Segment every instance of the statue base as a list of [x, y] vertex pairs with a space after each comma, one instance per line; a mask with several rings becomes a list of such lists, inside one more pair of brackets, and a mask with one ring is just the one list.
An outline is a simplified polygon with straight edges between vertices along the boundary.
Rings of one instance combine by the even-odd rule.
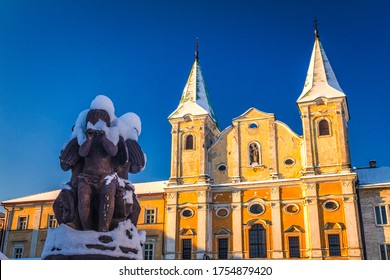
[[44, 248], [42, 254], [41, 259], [50, 260], [137, 260], [143, 260], [143, 254], [142, 248], [146, 238], [146, 233], [143, 231], [138, 231], [136, 227], [132, 224], [130, 220], [118, 223], [118, 227], [113, 230], [108, 232], [86, 231], [82, 231], [76, 230], [62, 223], [58, 228], [53, 229], [49, 229]]

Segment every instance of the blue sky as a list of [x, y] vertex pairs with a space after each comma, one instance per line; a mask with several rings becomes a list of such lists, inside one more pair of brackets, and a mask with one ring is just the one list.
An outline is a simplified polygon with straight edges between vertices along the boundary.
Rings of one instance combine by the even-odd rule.
[[0, 140], [0, 201], [56, 189], [69, 180], [70, 174], [59, 169], [59, 151], [71, 135], [71, 128], [80, 112], [88, 107], [96, 95], [105, 94], [113, 100], [118, 117], [127, 112], [136, 112], [142, 120], [142, 132], [139, 141], [148, 157], [146, 170], [129, 178], [134, 182], [142, 182], [168, 179], [170, 168], [170, 126], [166, 117], [176, 109], [194, 58], [195, 38], [199, 37], [200, 61], [217, 118], [222, 129], [230, 125], [232, 120], [251, 107], [271, 113], [301, 136], [302, 128], [296, 101], [302, 90], [314, 41], [313, 18], [318, 17], [321, 41], [341, 87], [347, 95], [350, 111], [349, 134], [353, 166], [367, 166], [369, 159], [376, 159], [379, 165], [390, 165], [390, 123], [389, 104], [390, 24], [387, 18], [390, 6], [389, 1], [314, 1], [169, 1], [86, 1], [0, 0], [0, 125], [2, 129]]

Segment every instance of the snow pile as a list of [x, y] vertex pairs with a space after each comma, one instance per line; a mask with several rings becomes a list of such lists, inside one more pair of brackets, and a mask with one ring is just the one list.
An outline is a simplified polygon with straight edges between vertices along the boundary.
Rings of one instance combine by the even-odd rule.
[[0, 252], [0, 260], [8, 260], [8, 257], [3, 254], [4, 253]]
[[[141, 132], [141, 119], [134, 113], [129, 112], [123, 115], [118, 119], [115, 115], [115, 108], [113, 103], [107, 96], [99, 95], [91, 102], [90, 109], [85, 110], [80, 113], [76, 121], [72, 134], [71, 139], [77, 137], [78, 143], [80, 145], [86, 141], [85, 130], [90, 129], [104, 131], [107, 137], [115, 146], [119, 140], [119, 136], [122, 136], [125, 140], [130, 139], [138, 141], [138, 138]], [[97, 123], [93, 124], [89, 122], [86, 122], [86, 118], [89, 111], [95, 109], [105, 110], [110, 118], [110, 127], [103, 120], [99, 120]]]
[[49, 229], [47, 237], [41, 258], [41, 260], [54, 255], [74, 256], [93, 255], [108, 256], [106, 257], [143, 260], [143, 252], [142, 247], [146, 239], [146, 235], [145, 231], [138, 231], [136, 227], [132, 224], [130, 219], [118, 224], [118, 227], [113, 230], [108, 232], [86, 231], [81, 231], [75, 230], [63, 224], [54, 229]]

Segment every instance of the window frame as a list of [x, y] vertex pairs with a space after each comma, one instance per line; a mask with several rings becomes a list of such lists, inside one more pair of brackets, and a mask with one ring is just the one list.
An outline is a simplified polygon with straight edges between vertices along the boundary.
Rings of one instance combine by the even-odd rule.
[[[17, 221], [16, 230], [27, 230], [28, 228], [28, 215], [19, 215]], [[22, 218], [25, 218], [25, 221], [21, 221]]]
[[[261, 224], [255, 224], [249, 229], [248, 233], [249, 257], [251, 259], [256, 258], [254, 259], [263, 258], [267, 258], [267, 231], [265, 227]], [[255, 234], [259, 234], [256, 237]], [[254, 242], [253, 238], [255, 238]]]
[[[145, 208], [144, 213], [144, 223], [147, 224], [155, 224], [157, 221], [157, 209], [155, 208]], [[153, 211], [153, 213], [152, 213], [148, 211]]]
[[[196, 147], [195, 142], [196, 137], [193, 134], [189, 133], [185, 135], [184, 136], [184, 143], [183, 143], [184, 145], [183, 150], [188, 151], [195, 150]], [[191, 145], [187, 145], [190, 143], [187, 142], [190, 137], [192, 138], [192, 140], [191, 147], [188, 147]]]
[[[156, 258], [154, 257], [155, 251], [155, 244], [154, 240], [150, 240], [152, 241], [147, 241], [144, 243], [143, 250], [144, 256], [144, 260], [153, 260]], [[147, 246], [151, 246], [151, 248], [147, 248]]]
[[[182, 238], [181, 241], [181, 245], [182, 259], [184, 260], [188, 259], [192, 259], [192, 238]], [[184, 245], [189, 245], [184, 243], [189, 243], [190, 247]]]
[[[13, 244], [12, 251], [12, 258], [18, 259], [23, 258], [24, 258], [24, 244], [15, 244], [14, 246]], [[15, 251], [19, 250], [20, 248], [21, 252], [17, 252]]]
[[[377, 206], [373, 206], [374, 210], [374, 214], [375, 224], [377, 226], [385, 226], [389, 225], [388, 211], [390, 207], [390, 205], [375, 205]], [[376, 211], [378, 210], [376, 209], [381, 209], [380, 213]], [[380, 218], [380, 221], [378, 221], [378, 218]], [[385, 217], [382, 216], [385, 215]], [[386, 219], [385, 220], [385, 221], [382, 220]], [[389, 207], [386, 207], [387, 206]]]
[[[342, 255], [341, 238], [341, 237], [340, 233], [331, 232], [333, 233], [329, 233], [328, 232], [326, 241], [328, 246], [328, 256], [331, 257], [341, 257]], [[333, 244], [331, 244], [330, 236], [331, 237], [335, 237], [337, 236], [338, 238], [338, 245]], [[338, 246], [338, 254], [331, 253], [335, 250], [333, 247], [336, 247]]]
[[[289, 258], [296, 258], [301, 258], [301, 239], [299, 235], [290, 235], [292, 234], [288, 235], [287, 236], [288, 250]], [[291, 244], [290, 239], [292, 238], [296, 238], [298, 240], [297, 247], [291, 247]], [[291, 250], [293, 248], [298, 249], [298, 256], [294, 256], [292, 257]]]
[[[322, 118], [317, 121], [318, 136], [321, 137], [327, 137], [332, 135], [331, 122], [329, 119], [325, 118]], [[322, 134], [322, 132], [324, 128], [322, 126], [321, 128], [321, 123], [323, 123], [326, 122], [327, 126], [327, 134]]]
[[[229, 257], [229, 238], [227, 237], [219, 237], [218, 239], [217, 237], [218, 251], [218, 259], [228, 259]], [[224, 256], [226, 255], [226, 258], [221, 258], [221, 241], [226, 241], [226, 247], [222, 247]]]
[[47, 228], [54, 228], [58, 227], [58, 222], [54, 214], [48, 214], [47, 221]]
[[[379, 244], [379, 250], [380, 260], [390, 260], [390, 244], [383, 243], [385, 244]], [[383, 247], [383, 251], [382, 249]]]

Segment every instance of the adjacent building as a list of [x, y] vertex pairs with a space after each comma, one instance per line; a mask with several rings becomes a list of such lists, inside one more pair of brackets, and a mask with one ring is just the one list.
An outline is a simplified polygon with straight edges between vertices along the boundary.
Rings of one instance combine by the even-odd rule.
[[390, 167], [377, 167], [375, 161], [370, 161], [370, 166], [365, 168], [358, 168], [355, 170], [358, 175], [359, 180], [357, 190], [359, 202], [362, 224], [362, 230], [366, 259], [373, 260], [390, 260]]
[[[197, 52], [177, 109], [169, 115], [168, 120], [172, 126], [171, 167], [169, 181], [134, 184], [142, 208], [138, 228], [147, 232], [147, 241], [144, 247], [145, 259], [364, 259], [363, 244], [367, 240], [366, 226], [362, 226], [370, 214], [377, 227], [385, 212], [388, 224], [389, 203], [386, 199], [371, 201], [364, 192], [371, 188], [363, 184], [357, 188], [368, 208], [358, 206], [356, 188], [361, 170], [352, 170], [351, 165], [348, 132], [349, 111], [346, 97], [335, 76], [316, 30], [313, 49], [304, 86], [301, 94], [297, 94], [297, 104], [302, 121], [303, 135], [298, 135], [272, 114], [253, 108], [232, 119], [232, 125], [222, 130], [219, 126], [204, 79]], [[47, 228], [56, 226], [51, 205], [59, 191], [7, 201], [2, 204], [7, 210], [7, 228], [3, 250], [8, 257], [39, 257], [46, 235]], [[372, 258], [389, 255], [389, 238], [376, 239], [377, 252], [367, 253]], [[379, 224], [384, 236], [386, 228]], [[389, 197], [385, 191], [379, 195]], [[386, 190], [390, 183], [381, 186]]]

